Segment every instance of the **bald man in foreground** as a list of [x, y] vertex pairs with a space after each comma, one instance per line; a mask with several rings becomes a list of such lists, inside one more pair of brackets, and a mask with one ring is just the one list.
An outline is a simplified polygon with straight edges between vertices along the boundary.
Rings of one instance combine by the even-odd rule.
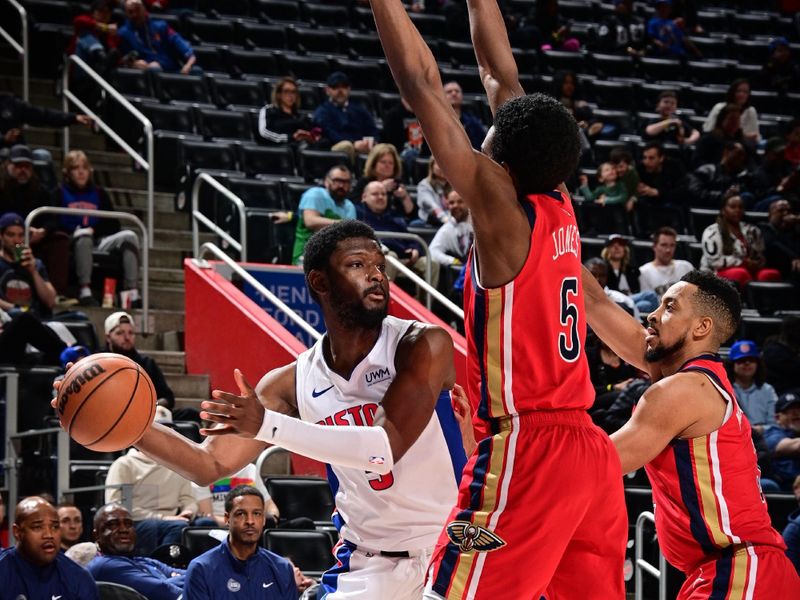
[[58, 598], [62, 600], [100, 600], [94, 580], [88, 572], [60, 552], [61, 537], [58, 513], [50, 503], [38, 496], [31, 496], [17, 503], [12, 531], [17, 542], [15, 547], [7, 549], [0, 554], [0, 578], [3, 598], [8, 598], [32, 600], [42, 598]]

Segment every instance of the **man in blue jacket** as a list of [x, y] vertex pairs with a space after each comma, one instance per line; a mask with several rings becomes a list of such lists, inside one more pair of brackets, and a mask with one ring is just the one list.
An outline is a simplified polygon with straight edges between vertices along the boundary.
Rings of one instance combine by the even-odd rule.
[[296, 600], [298, 594], [293, 567], [287, 560], [258, 546], [265, 520], [264, 498], [260, 491], [251, 486], [241, 485], [231, 490], [225, 498], [225, 519], [229, 529], [228, 538], [218, 546], [193, 560], [187, 571], [184, 591], [186, 600], [211, 600], [235, 597], [239, 600], [254, 598], [269, 600]]
[[201, 70], [195, 65], [196, 57], [190, 44], [185, 40], [163, 20], [150, 18], [142, 0], [125, 0], [124, 6], [126, 21], [119, 29], [120, 51], [125, 55], [136, 54], [129, 61], [129, 66], [141, 69], [149, 68], [185, 74], [193, 73], [197, 74]]
[[62, 600], [100, 600], [95, 583], [86, 571], [60, 552], [61, 535], [58, 514], [55, 508], [41, 497], [31, 496], [17, 503], [13, 528], [14, 535], [17, 540], [16, 546], [0, 553], [0, 597], [19, 599], [58, 598]]
[[182, 597], [185, 571], [181, 569], [173, 568], [155, 559], [133, 555], [136, 542], [136, 533], [130, 512], [120, 504], [111, 503], [100, 508], [95, 515], [93, 537], [101, 552], [86, 566], [96, 581], [103, 581], [120, 584], [133, 588], [150, 600], [178, 600]]

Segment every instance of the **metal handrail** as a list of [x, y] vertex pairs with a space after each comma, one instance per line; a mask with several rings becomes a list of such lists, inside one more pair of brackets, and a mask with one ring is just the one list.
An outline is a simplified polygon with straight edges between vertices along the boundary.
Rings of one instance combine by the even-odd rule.
[[131, 222], [140, 229], [144, 243], [142, 245], [142, 265], [143, 269], [142, 280], [142, 318], [141, 333], [146, 334], [150, 333], [149, 326], [149, 250], [147, 242], [148, 238], [147, 229], [139, 218], [129, 213], [117, 211], [111, 211], [87, 209], [76, 209], [44, 206], [36, 208], [29, 213], [25, 220], [25, 243], [28, 244], [30, 235], [30, 224], [38, 215], [46, 213], [64, 215], [86, 215], [104, 219], [113, 219]]
[[644, 511], [637, 518], [635, 528], [635, 600], [643, 600], [643, 586], [642, 575], [646, 573], [657, 579], [659, 583], [659, 600], [667, 600], [666, 561], [662, 553], [659, 550], [659, 568], [655, 567], [643, 559], [643, 542], [644, 530], [643, 526], [645, 521], [655, 523], [654, 514], [648, 511]]
[[[147, 246], [152, 247], [154, 236], [154, 146], [152, 122], [145, 116], [124, 97], [86, 63], [76, 55], [71, 55], [67, 57], [63, 75], [63, 109], [66, 113], [68, 106], [68, 100], [77, 106], [86, 114], [93, 118], [95, 123], [147, 172], [147, 220], [149, 235], [145, 238]], [[146, 148], [147, 160], [143, 157], [69, 89], [70, 62], [88, 75], [108, 94], [120, 104], [142, 124], [146, 141]], [[65, 126], [64, 131], [63, 151], [65, 156], [69, 150], [69, 129]]]
[[22, 96], [26, 103], [29, 99], [29, 52], [27, 10], [15, 0], [6, 0], [19, 14], [21, 22], [21, 31], [22, 43], [17, 42], [15, 38], [0, 25], [0, 34], [14, 49], [22, 58], [23, 81]]
[[214, 244], [209, 242], [202, 245], [196, 257], [199, 265], [202, 259], [209, 254], [212, 254], [226, 264], [243, 279], [251, 285], [274, 305], [286, 314], [293, 322], [307, 333], [315, 340], [319, 339], [324, 335], [320, 333], [310, 325], [256, 279]]
[[441, 293], [429, 283], [431, 274], [431, 257], [428, 246], [424, 239], [417, 234], [396, 232], [387, 232], [375, 231], [376, 236], [380, 239], [392, 238], [403, 239], [407, 239], [419, 242], [423, 247], [427, 257], [426, 274], [427, 280], [423, 279], [419, 275], [402, 263], [402, 261], [390, 255], [386, 255], [386, 259], [395, 267], [407, 277], [423, 288], [427, 292], [426, 305], [430, 311], [431, 305], [431, 297], [433, 297], [459, 318], [464, 320], [464, 313], [462, 309]]
[[[242, 262], [247, 262], [247, 235], [246, 206], [243, 200], [237, 196], [208, 173], [200, 173], [193, 182], [191, 202], [193, 251], [195, 257], [199, 257], [200, 244], [198, 222], [202, 223], [238, 251]], [[199, 211], [199, 189], [204, 182], [208, 184], [223, 195], [238, 211], [241, 243], [236, 240]]]

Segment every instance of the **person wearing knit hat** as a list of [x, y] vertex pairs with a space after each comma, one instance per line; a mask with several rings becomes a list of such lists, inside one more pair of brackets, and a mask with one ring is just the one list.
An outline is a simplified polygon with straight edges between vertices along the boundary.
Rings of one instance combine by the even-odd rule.
[[748, 340], [739, 340], [731, 347], [728, 358], [730, 362], [729, 375], [740, 406], [747, 416], [753, 428], [762, 432], [766, 426], [775, 425], [775, 407], [778, 397], [773, 386], [765, 381], [766, 374], [760, 351], [755, 342]]

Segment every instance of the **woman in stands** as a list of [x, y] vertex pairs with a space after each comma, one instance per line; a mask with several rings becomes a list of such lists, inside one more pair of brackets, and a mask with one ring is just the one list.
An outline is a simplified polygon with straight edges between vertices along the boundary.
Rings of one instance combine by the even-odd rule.
[[707, 133], [713, 131], [720, 111], [728, 104], [733, 104], [739, 107], [741, 112], [740, 119], [740, 126], [745, 139], [755, 143], [760, 141], [760, 133], [758, 121], [758, 114], [755, 107], [750, 104], [750, 85], [748, 79], [740, 78], [732, 82], [727, 91], [726, 100], [713, 106], [703, 126], [703, 131]]
[[428, 168], [428, 174], [424, 179], [420, 180], [417, 186], [417, 200], [419, 221], [437, 227], [450, 220], [450, 215], [446, 202], [446, 197], [450, 187], [434, 157], [430, 157]]
[[719, 164], [722, 158], [723, 150], [727, 142], [740, 142], [748, 153], [748, 162], [752, 162], [752, 143], [747, 140], [742, 132], [741, 121], [742, 109], [738, 104], [728, 103], [718, 113], [713, 129], [709, 132], [702, 135], [696, 146], [694, 161], [697, 166], [708, 164]]
[[301, 99], [299, 89], [295, 80], [290, 77], [283, 77], [273, 88], [271, 98], [271, 104], [263, 107], [259, 112], [258, 121], [258, 128], [260, 136], [266, 141], [279, 144], [306, 142], [312, 144], [318, 141], [321, 133], [319, 129], [314, 127], [309, 116], [300, 113]]
[[765, 268], [764, 246], [761, 233], [758, 227], [742, 221], [744, 213], [744, 204], [737, 189], [733, 188], [725, 194], [716, 222], [705, 229], [702, 235], [703, 253], [700, 266], [703, 270], [715, 271], [719, 276], [735, 282], [741, 291], [749, 281], [781, 281], [779, 270]]
[[553, 78], [553, 94], [574, 116], [585, 135], [590, 139], [599, 135], [603, 128], [603, 123], [596, 120], [591, 108], [585, 99], [578, 82], [576, 74], [572, 71], [558, 71]]
[[409, 222], [415, 219], [417, 215], [417, 208], [413, 198], [402, 183], [403, 173], [402, 161], [396, 148], [391, 144], [380, 143], [375, 145], [368, 155], [362, 176], [358, 181], [351, 198], [356, 203], [360, 202], [362, 194], [367, 184], [373, 181], [380, 181], [383, 185], [389, 198], [391, 208]]

